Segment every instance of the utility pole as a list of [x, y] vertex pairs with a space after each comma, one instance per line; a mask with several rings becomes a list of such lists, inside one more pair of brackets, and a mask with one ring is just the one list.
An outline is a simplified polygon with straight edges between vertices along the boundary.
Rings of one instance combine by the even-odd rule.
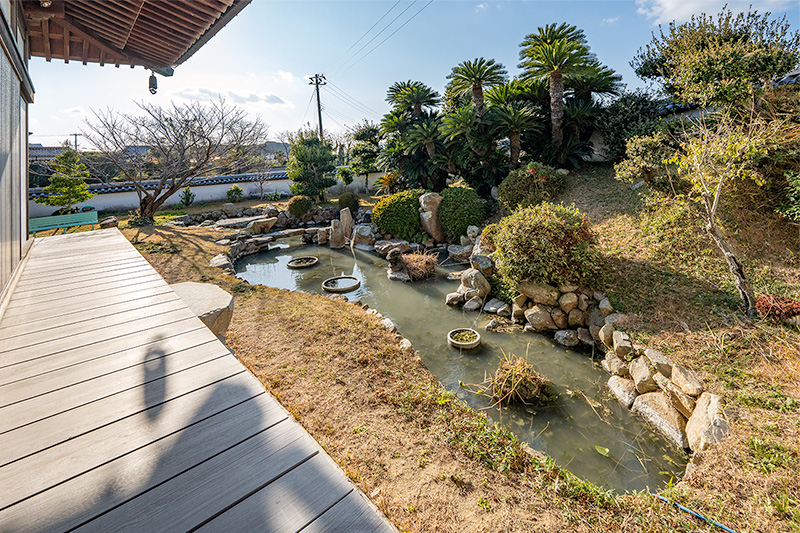
[[74, 133], [69, 135], [75, 136], [74, 137], [74, 148], [77, 153], [78, 149], [78, 140], [77, 140], [79, 133]]
[[316, 74], [311, 78], [310, 85], [315, 85], [315, 89], [317, 102], [318, 115], [319, 135], [320, 141], [324, 140], [323, 139], [323, 129], [322, 122], [321, 105], [319, 91], [319, 86], [326, 84], [325, 80], [327, 80], [323, 74]]

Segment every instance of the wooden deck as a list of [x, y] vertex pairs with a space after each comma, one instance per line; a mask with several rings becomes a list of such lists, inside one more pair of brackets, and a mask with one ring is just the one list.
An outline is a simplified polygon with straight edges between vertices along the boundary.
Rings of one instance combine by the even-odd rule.
[[395, 531], [393, 527], [369, 504], [322, 450], [215, 336], [195, 317], [158, 274], [116, 229], [36, 239], [0, 323], [0, 531], [265, 531], [354, 532]]

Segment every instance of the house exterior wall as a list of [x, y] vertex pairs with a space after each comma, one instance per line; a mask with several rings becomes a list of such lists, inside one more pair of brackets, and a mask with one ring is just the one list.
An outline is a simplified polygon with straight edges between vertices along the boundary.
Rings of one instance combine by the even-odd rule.
[[1, 297], [23, 255], [27, 240], [27, 107], [32, 97], [32, 89], [27, 71], [25, 45], [27, 38], [18, 0], [0, 0], [0, 79], [0, 295]]

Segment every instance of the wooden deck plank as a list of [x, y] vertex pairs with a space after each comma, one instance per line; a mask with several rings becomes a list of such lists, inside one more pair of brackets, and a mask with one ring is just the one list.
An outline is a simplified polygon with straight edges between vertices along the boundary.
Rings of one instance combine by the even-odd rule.
[[198, 529], [198, 531], [256, 531], [282, 533], [299, 531], [352, 492], [354, 488], [341, 473], [331, 468], [325, 457], [317, 455], [275, 480], [261, 483], [261, 487], [253, 490], [251, 495]]
[[[42, 256], [41, 252], [37, 253], [38, 258], [34, 258], [34, 263], [21, 274], [25, 277], [31, 279], [52, 277], [54, 269], [67, 268], [71, 270], [89, 269], [132, 261], [139, 261], [145, 259], [134, 249], [126, 250], [115, 253], [106, 257], [96, 257], [88, 251], [82, 260], [73, 259], [65, 259], [58, 257], [48, 258]], [[91, 262], [86, 261], [87, 256], [92, 258]]]
[[52, 280], [52, 283], [34, 288], [31, 288], [14, 292], [12, 299], [20, 299], [34, 297], [58, 297], [63, 294], [68, 294], [72, 295], [84, 293], [88, 290], [94, 291], [101, 290], [105, 285], [118, 281], [122, 278], [127, 279], [136, 279], [141, 280], [147, 278], [151, 278], [158, 275], [147, 265], [142, 265], [134, 268], [124, 275], [109, 274], [95, 278], [93, 277], [89, 278], [85, 277], [76, 282], [63, 284], [59, 284], [57, 280]]
[[[148, 263], [142, 256], [131, 255], [126, 258], [121, 258], [114, 256], [105, 262], [91, 263], [90, 264], [84, 263], [59, 273], [59, 279], [63, 280], [68, 279], [82, 277], [89, 277], [96, 274], [114, 271], [133, 266], [138, 266]], [[24, 271], [20, 277], [16, 287], [27, 287], [35, 284], [46, 283], [53, 279], [53, 268], [52, 266], [39, 273]]]
[[372, 533], [385, 531], [386, 524], [362, 495], [354, 491], [349, 494], [343, 499], [312, 522], [306, 527], [302, 529], [302, 533]]
[[112, 374], [132, 368], [140, 367], [152, 359], [152, 354], [159, 352], [165, 357], [199, 346], [208, 344], [216, 340], [205, 335], [192, 335], [185, 332], [171, 337], [157, 337], [144, 345], [87, 360], [82, 358], [77, 361], [53, 370], [0, 385], [0, 408], [51, 393], [86, 382], [98, 380]]
[[14, 462], [92, 431], [97, 428], [154, 408], [151, 414], [157, 414], [158, 408], [171, 399], [211, 386], [246, 370], [232, 358], [224, 357], [179, 372], [148, 386], [144, 384], [138, 388], [125, 391], [113, 396], [71, 410], [61, 414], [33, 422], [10, 431], [0, 434], [0, 468]]
[[94, 365], [98, 361], [107, 357], [120, 357], [132, 350], [149, 349], [150, 344], [168, 340], [175, 336], [192, 336], [195, 341], [206, 340], [213, 335], [204, 325], [189, 318], [167, 323], [160, 323], [152, 327], [132, 330], [88, 346], [79, 346], [53, 355], [35, 358], [19, 364], [13, 364], [0, 368], [0, 386], [35, 378], [75, 365], [82, 364]]
[[[87, 404], [163, 379], [173, 374], [229, 354], [228, 350], [221, 346], [208, 343], [168, 354], [164, 354], [160, 346], [155, 346], [146, 354], [141, 364], [101, 376], [84, 373], [82, 377], [87, 378], [91, 375], [93, 379], [86, 379], [73, 385], [60, 388], [0, 408], [0, 435], [19, 427], [49, 418]], [[33, 417], [29, 413], [36, 413]]]
[[[96, 517], [208, 460], [218, 454], [287, 419], [286, 413], [262, 391], [254, 390], [239, 379], [237, 383], [207, 389], [200, 394], [179, 398], [167, 404], [155, 424], [144, 414], [101, 429], [95, 434], [82, 437], [9, 466], [2, 480], [16, 485], [14, 496], [0, 500], [0, 524], [20, 514], [44, 514], [43, 524], [52, 521], [63, 522], [69, 516], [72, 527]], [[58, 504], [66, 501], [74, 502], [80, 513]], [[44, 468], [41, 475], [31, 477], [30, 472]], [[104, 444], [98, 437], [108, 438], [113, 446]], [[286, 432], [282, 431], [270, 438], [283, 438]], [[70, 461], [61, 461], [64, 456], [71, 457]], [[30, 516], [29, 520], [41, 520]]]
[[60, 328], [83, 325], [87, 322], [110, 318], [116, 316], [128, 316], [137, 311], [145, 311], [150, 307], [166, 306], [181, 299], [173, 292], [165, 291], [159, 294], [138, 299], [118, 302], [111, 305], [90, 309], [78, 309], [71, 312], [60, 314], [39, 320], [20, 323], [14, 326], [3, 326], [0, 330], [0, 341], [4, 339], [21, 338], [27, 335], [42, 335], [55, 336]]

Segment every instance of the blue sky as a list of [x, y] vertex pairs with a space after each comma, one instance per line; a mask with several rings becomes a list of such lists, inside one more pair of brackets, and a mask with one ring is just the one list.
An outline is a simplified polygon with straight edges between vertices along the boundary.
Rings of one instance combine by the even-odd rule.
[[[644, 86], [627, 64], [639, 48], [649, 42], [659, 23], [687, 20], [693, 13], [717, 13], [725, 1], [645, 0], [589, 1], [499, 0], [363, 0], [359, 1], [255, 0], [195, 55], [176, 69], [174, 78], [158, 77], [159, 89], [155, 97], [147, 91], [149, 72], [139, 68], [87, 65], [32, 58], [29, 67], [37, 94], [29, 115], [30, 142], [57, 146], [71, 134], [86, 128], [85, 121], [92, 119], [92, 110], [111, 108], [131, 113], [136, 110], [135, 101], [167, 105], [172, 101], [207, 100], [223, 95], [229, 102], [243, 107], [269, 124], [272, 139], [285, 130], [295, 131], [307, 123], [316, 126], [316, 115], [308, 76], [323, 72], [331, 83], [321, 89], [324, 127], [331, 130], [342, 130], [366, 118], [377, 122], [389, 109], [384, 99], [387, 87], [397, 80], [419, 80], [442, 92], [450, 70], [461, 61], [482, 56], [503, 63], [511, 75], [517, 74], [519, 43], [538, 27], [553, 22], [567, 22], [585, 30], [590, 47], [600, 61], [621, 73], [629, 89]], [[756, 10], [786, 17], [796, 31], [800, 28], [800, 3], [796, 0], [727, 2], [733, 10], [746, 10], [750, 2]], [[374, 29], [366, 33], [383, 16]]]

